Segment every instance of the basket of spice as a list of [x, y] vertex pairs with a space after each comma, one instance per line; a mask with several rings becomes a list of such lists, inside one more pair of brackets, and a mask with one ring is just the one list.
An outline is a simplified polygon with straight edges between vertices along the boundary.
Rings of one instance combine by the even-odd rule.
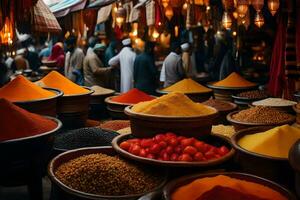
[[82, 87], [74, 83], [56, 71], [52, 71], [42, 79], [36, 83], [39, 85], [42, 85], [48, 87], [55, 88], [63, 91], [64, 95], [58, 100], [57, 111], [58, 117], [63, 123], [64, 128], [79, 128], [84, 126], [88, 117], [90, 99], [93, 92], [94, 91], [86, 87]]
[[226, 101], [219, 100], [215, 99], [210, 99], [202, 103], [205, 105], [213, 107], [218, 110], [218, 111], [220, 114], [218, 118], [216, 119], [214, 124], [218, 124], [222, 123], [224, 124], [228, 123], [227, 119], [226, 118], [227, 114], [228, 114], [233, 111], [237, 109], [237, 105], [233, 103]]
[[208, 87], [214, 90], [214, 96], [216, 99], [228, 101], [232, 101], [232, 95], [234, 95], [245, 91], [254, 90], [257, 88], [257, 84], [251, 82], [245, 79], [241, 76], [235, 72], [233, 72], [228, 76], [224, 79], [220, 81], [212, 83], [208, 83]]
[[11, 103], [4, 99], [0, 99], [0, 110], [1, 116], [0, 125], [1, 129], [0, 140], [0, 185], [7, 186], [13, 186], [28, 185], [31, 198], [34, 197], [37, 199], [42, 199], [42, 177], [52, 151], [53, 141], [54, 134], [59, 130], [62, 124], [59, 120], [51, 117], [44, 117], [40, 115], [29, 112]]
[[251, 104], [254, 106], [266, 106], [271, 107], [280, 111], [291, 113], [294, 113], [292, 107], [297, 104], [297, 102], [284, 99], [280, 98], [267, 98], [262, 100], [256, 101], [255, 101]]
[[197, 138], [180, 136], [176, 134], [168, 132], [163, 134], [158, 134], [151, 138], [136, 138], [131, 135], [133, 134], [126, 134], [115, 137], [112, 143], [113, 147], [118, 153], [126, 158], [149, 164], [161, 166], [172, 167], [206, 167], [219, 166], [229, 160], [234, 155], [234, 151], [229, 141], [219, 136], [208, 135], [204, 137]]
[[157, 89], [157, 93], [161, 94], [161, 95], [170, 93], [171, 92], [179, 92], [183, 93], [187, 96], [192, 100], [196, 102], [202, 102], [208, 100], [213, 94], [212, 89], [210, 89], [198, 83], [191, 79], [183, 79], [183, 80], [176, 83], [166, 88], [165, 88], [158, 90]]
[[300, 137], [300, 129], [293, 127], [289, 125], [281, 125], [283, 126], [273, 127], [268, 126], [260, 127], [256, 127], [243, 130], [236, 133], [231, 139], [233, 145], [237, 152], [236, 155], [236, 161], [244, 171], [273, 180], [277, 182], [285, 185], [292, 186], [294, 178], [294, 173], [288, 161], [288, 157], [289, 151], [292, 146]]
[[236, 95], [233, 95], [232, 97], [234, 101], [234, 103], [238, 105], [240, 109], [244, 109], [250, 107], [248, 106], [252, 104], [252, 102], [264, 99], [269, 97], [269, 95], [265, 92], [267, 91], [261, 90], [254, 90], [250, 91], [242, 92]]
[[69, 151], [59, 155], [50, 162], [48, 169], [48, 173], [53, 185], [54, 192], [57, 196], [66, 200], [73, 199], [79, 200], [102, 199], [136, 199], [148, 193], [162, 188], [166, 182], [166, 173], [164, 170], [153, 168], [132, 162], [130, 162], [118, 157], [112, 147], [90, 147]]
[[130, 117], [131, 128], [132, 134], [138, 137], [151, 137], [160, 132], [165, 132], [169, 131], [186, 136], [197, 137], [201, 135], [210, 134], [212, 125], [218, 116], [218, 111], [214, 108], [200, 103], [196, 103], [183, 94], [174, 92], [160, 97], [151, 101], [143, 102], [125, 108], [125, 113]]
[[93, 119], [99, 119], [103, 118], [108, 117], [108, 113], [106, 108], [105, 99], [110, 96], [114, 95], [115, 91], [110, 89], [105, 88], [95, 85], [90, 88], [95, 92], [91, 95], [90, 106], [90, 108], [89, 117]]
[[193, 200], [214, 200], [218, 199], [227, 200], [260, 200], [264, 199], [283, 200], [296, 200], [296, 197], [289, 191], [283, 187], [273, 182], [263, 178], [256, 176], [244, 173], [230, 172], [224, 172], [220, 173], [207, 173], [195, 174], [182, 177], [174, 180], [170, 182], [164, 187], [163, 194], [164, 199], [169, 200], [180, 200], [184, 199]]
[[148, 101], [155, 99], [155, 97], [149, 95], [135, 88], [134, 88], [125, 93], [110, 97], [106, 98], [105, 101], [107, 105], [107, 110], [108, 108], [109, 113], [113, 119], [128, 119], [128, 117], [124, 112], [125, 107], [139, 103], [139, 102]]
[[227, 119], [234, 127], [236, 131], [247, 128], [250, 128], [256, 126], [277, 126], [287, 124], [293, 124], [295, 121], [295, 116], [292, 115], [284, 112], [282, 112], [270, 107], [257, 106], [255, 107], [251, 107], [251, 108], [240, 111], [235, 111], [227, 115]]
[[51, 88], [43, 88], [36, 85], [21, 75], [19, 75], [14, 79], [1, 88], [0, 89], [0, 98], [4, 98], [25, 109], [31, 112], [38, 114], [56, 117], [57, 111], [57, 100], [64, 94], [59, 90]]

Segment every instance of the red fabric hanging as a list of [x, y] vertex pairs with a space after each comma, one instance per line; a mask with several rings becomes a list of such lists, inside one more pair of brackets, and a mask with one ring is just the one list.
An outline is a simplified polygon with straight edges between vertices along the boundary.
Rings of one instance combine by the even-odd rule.
[[299, 13], [300, 7], [300, 1], [298, 1], [300, 0], [296, 1], [296, 48], [297, 62], [297, 66], [300, 67], [300, 11]]
[[162, 8], [161, 8], [159, 3], [157, 0], [155, 3], [155, 25], [156, 29], [159, 29], [161, 27], [163, 20]]

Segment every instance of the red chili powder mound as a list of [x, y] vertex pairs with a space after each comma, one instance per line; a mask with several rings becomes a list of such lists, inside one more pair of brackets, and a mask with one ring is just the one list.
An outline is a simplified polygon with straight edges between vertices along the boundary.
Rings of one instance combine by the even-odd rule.
[[122, 103], [134, 104], [145, 101], [149, 101], [154, 99], [155, 98], [135, 88], [125, 93], [115, 97], [111, 99], [112, 101]]
[[0, 142], [3, 141], [20, 138], [32, 136], [47, 132], [56, 128], [57, 124], [53, 121], [45, 118], [41, 116], [27, 111], [19, 107], [4, 99], [0, 99], [0, 125], [1, 129], [0, 134]]

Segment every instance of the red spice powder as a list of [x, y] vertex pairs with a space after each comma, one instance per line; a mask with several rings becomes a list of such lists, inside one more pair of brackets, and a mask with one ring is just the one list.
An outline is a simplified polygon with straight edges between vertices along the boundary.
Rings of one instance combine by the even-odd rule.
[[135, 88], [125, 93], [115, 97], [111, 99], [112, 101], [122, 103], [134, 104], [145, 101], [149, 101], [154, 99], [155, 98]]
[[56, 128], [57, 124], [53, 121], [36, 114], [31, 113], [13, 104], [5, 99], [0, 99], [0, 125], [1, 129], [0, 134], [0, 142], [8, 140], [32, 136], [47, 132]]

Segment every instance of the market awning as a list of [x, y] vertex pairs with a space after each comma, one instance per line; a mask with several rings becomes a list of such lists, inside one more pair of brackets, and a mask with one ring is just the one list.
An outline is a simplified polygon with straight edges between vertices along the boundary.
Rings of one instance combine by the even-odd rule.
[[100, 9], [99, 9], [97, 18], [97, 22], [96, 23], [98, 24], [103, 23], [108, 20], [109, 17], [112, 9], [112, 5], [108, 5], [108, 6], [103, 7]]
[[90, 0], [89, 3], [90, 4], [86, 7], [91, 8], [103, 7], [105, 6], [113, 3], [117, 1], [115, 0]]
[[58, 3], [50, 7], [51, 12], [53, 12], [53, 13], [57, 18], [60, 17], [66, 16], [68, 13], [78, 11], [84, 9], [86, 5], [87, 0], [63, 0]]

